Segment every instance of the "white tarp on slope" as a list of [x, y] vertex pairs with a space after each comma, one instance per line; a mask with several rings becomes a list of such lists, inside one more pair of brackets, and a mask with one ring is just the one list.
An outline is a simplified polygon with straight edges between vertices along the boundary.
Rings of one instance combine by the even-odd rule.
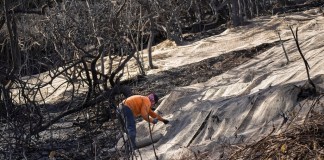
[[[300, 88], [307, 78], [303, 62], [299, 54], [287, 24], [297, 24], [299, 28], [298, 36], [301, 48], [311, 68], [310, 73], [312, 77], [317, 76], [315, 82], [324, 89], [324, 81], [324, 68], [324, 17], [313, 10], [297, 14], [281, 17], [261, 18], [250, 25], [228, 31], [218, 36], [211, 37], [205, 40], [203, 47], [193, 57], [209, 51], [209, 55], [205, 58], [220, 55], [224, 51], [253, 47], [259, 44], [272, 42], [278, 40], [275, 30], [279, 30], [283, 38], [289, 40], [284, 43], [291, 62], [287, 66], [282, 47], [278, 45], [268, 50], [246, 63], [223, 74], [215, 77], [207, 82], [174, 90], [166, 97], [157, 110], [166, 118], [171, 120], [170, 124], [164, 125], [160, 122], [154, 128], [154, 132], [161, 132], [164, 136], [155, 145], [157, 153], [160, 159], [177, 159], [184, 158], [188, 155], [194, 157], [193, 149], [197, 148], [202, 151], [213, 151], [213, 159], [219, 159], [218, 154], [222, 152], [219, 146], [227, 144], [244, 143], [259, 139], [270, 133], [275, 126], [275, 133], [280, 133], [281, 124], [285, 121], [282, 115], [288, 115], [298, 110], [297, 99]], [[138, 123], [138, 137], [142, 138], [149, 135], [147, 122]], [[143, 159], [155, 159], [152, 146], [140, 149]], [[197, 44], [185, 46], [162, 52], [171, 53], [188, 51], [197, 49]]]

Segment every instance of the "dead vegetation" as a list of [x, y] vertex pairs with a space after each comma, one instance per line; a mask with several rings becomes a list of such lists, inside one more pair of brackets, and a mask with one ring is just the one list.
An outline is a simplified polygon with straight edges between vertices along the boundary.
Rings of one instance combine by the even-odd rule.
[[[21, 13], [44, 14], [44, 6], [37, 12], [33, 10], [26, 11], [1, 4], [5, 10], [1, 19], [1, 28], [9, 28], [12, 35], [6, 34], [7, 40], [2, 43], [2, 54], [7, 56], [2, 57], [4, 64], [11, 63], [11, 65], [0, 67], [0, 92], [0, 115], [1, 119], [0, 150], [0, 158], [6, 159], [12, 157], [19, 159], [27, 158], [38, 159], [47, 156], [55, 150], [58, 158], [67, 159], [87, 159], [98, 156], [100, 149], [111, 147], [115, 142], [115, 135], [119, 132], [118, 125], [111, 121], [107, 124], [103, 124], [109, 120], [114, 120], [113, 113], [114, 109], [110, 104], [119, 100], [112, 95], [120, 95], [123, 88], [119, 84], [120, 73], [122, 69], [138, 49], [139, 40], [131, 35], [132, 28], [121, 28], [132, 24], [128, 24], [124, 21], [114, 20], [118, 17], [126, 19], [135, 19], [128, 13], [129, 9], [121, 10], [126, 6], [132, 7], [147, 6], [139, 1], [135, 5], [123, 3], [116, 6], [109, 3], [100, 4], [76, 3], [78, 5], [66, 5], [61, 2], [48, 13], [50, 17], [43, 22], [43, 26], [55, 26], [39, 30], [40, 36], [45, 39], [52, 36], [53, 39], [47, 39], [50, 45], [44, 48], [46, 55], [54, 51], [53, 58], [45, 57], [46, 61], [40, 58], [25, 65], [20, 60], [30, 60], [26, 57], [18, 58], [15, 62], [10, 60], [21, 54], [24, 50], [18, 46], [18, 37], [27, 33], [19, 30], [20, 18], [35, 20], [30, 17], [24, 17], [15, 13]], [[214, 76], [222, 73], [245, 62], [273, 44], [265, 44], [249, 50], [236, 51], [193, 64], [163, 72], [157, 75], [144, 77], [124, 83], [133, 84], [135, 93], [143, 94], [155, 89], [161, 97], [166, 94], [173, 88], [203, 82]], [[50, 69], [57, 74], [51, 76], [51, 81], [46, 85], [52, 85], [55, 94], [59, 87], [53, 85], [53, 80], [62, 75], [66, 79], [60, 85], [74, 86], [72, 91], [67, 90], [60, 95], [68, 95], [68, 102], [58, 102], [54, 105], [46, 104], [46, 97], [36, 103], [36, 95], [43, 95], [44, 84], [30, 88], [27, 82], [19, 80], [21, 76], [40, 72]], [[141, 31], [146, 34], [154, 28], [167, 28], [167, 39], [181, 39], [181, 28], [179, 20], [172, 16], [167, 16], [175, 11], [173, 10], [158, 14], [165, 15], [164, 25], [171, 25], [167, 27], [150, 26]], [[98, 71], [96, 67], [108, 51], [113, 55], [124, 52], [129, 56], [121, 64], [119, 68], [115, 70], [110, 69], [109, 74], [105, 74], [104, 70]], [[207, 22], [201, 17], [196, 17], [200, 23], [189, 27], [193, 31], [196, 26], [208, 35], [209, 31]], [[11, 93], [18, 88], [25, 101], [23, 105], [18, 105]], [[195, 35], [183, 36], [183, 40], [193, 40], [199, 37], [203, 37], [205, 33]], [[145, 26], [142, 21], [142, 12], [138, 11], [136, 24]], [[42, 49], [35, 49], [30, 45], [26, 52], [32, 54], [36, 50], [43, 55]], [[81, 85], [88, 88], [86, 95], [79, 95]], [[73, 74], [69, 72], [73, 67], [86, 74]], [[104, 15], [108, 17], [96, 17], [105, 21], [95, 22], [93, 15]], [[75, 15], [85, 18], [78, 21], [69, 15]], [[219, 4], [215, 4], [215, 15], [219, 10]], [[200, 15], [198, 8], [191, 12]], [[102, 24], [113, 24], [111, 29]], [[217, 30], [212, 34], [218, 34], [224, 27]], [[70, 129], [77, 129], [68, 132], [69, 136], [63, 133]], [[62, 71], [58, 67], [67, 65]], [[145, 8], [148, 13], [153, 8]], [[78, 79], [82, 81], [80, 85], [76, 83]], [[154, 21], [146, 16], [148, 22]], [[67, 6], [66, 12], [60, 12]], [[61, 26], [68, 28], [62, 31]], [[44, 131], [51, 136], [43, 135]], [[55, 108], [55, 111], [47, 108], [49, 107]], [[120, 35], [129, 35], [129, 37], [119, 36]], [[179, 9], [176, 13], [183, 13]], [[22, 69], [25, 73], [18, 73]], [[160, 19], [155, 19], [156, 24]], [[58, 62], [57, 57], [62, 57]], [[28, 26], [22, 28], [27, 30]], [[186, 5], [182, 3], [178, 6]], [[103, 11], [112, 11], [107, 13]], [[255, 14], [251, 12], [251, 16]]]
[[[310, 104], [310, 106], [303, 106], [309, 108], [308, 114], [306, 116], [304, 120], [300, 123], [293, 121], [290, 126], [288, 125], [287, 129], [278, 135], [274, 135], [270, 133], [269, 135], [254, 143], [246, 145], [237, 146], [232, 148], [232, 153], [229, 159], [269, 159], [273, 160], [282, 159], [323, 159], [324, 157], [324, 114], [319, 110], [323, 110], [324, 106], [323, 101], [323, 94], [314, 98], [310, 97], [300, 103], [306, 104]], [[296, 117], [289, 117], [293, 119]], [[275, 125], [273, 129], [275, 130]]]

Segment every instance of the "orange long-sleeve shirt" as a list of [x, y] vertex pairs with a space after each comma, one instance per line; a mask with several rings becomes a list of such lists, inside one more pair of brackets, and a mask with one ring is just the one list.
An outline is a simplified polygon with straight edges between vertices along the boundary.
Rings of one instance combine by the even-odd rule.
[[152, 111], [150, 99], [146, 96], [136, 95], [134, 95], [129, 97], [123, 101], [123, 104], [129, 107], [132, 111], [135, 117], [137, 117], [141, 115], [143, 118], [145, 120], [152, 123], [153, 119], [148, 117], [148, 115], [149, 115], [154, 118], [158, 118], [158, 120], [163, 121], [163, 118], [156, 113]]

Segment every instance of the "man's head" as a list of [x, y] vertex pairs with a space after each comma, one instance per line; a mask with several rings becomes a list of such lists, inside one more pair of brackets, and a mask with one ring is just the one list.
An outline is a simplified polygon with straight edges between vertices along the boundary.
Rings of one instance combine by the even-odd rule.
[[159, 100], [157, 95], [153, 93], [149, 94], [148, 96], [151, 102], [152, 106], [158, 102], [158, 100]]

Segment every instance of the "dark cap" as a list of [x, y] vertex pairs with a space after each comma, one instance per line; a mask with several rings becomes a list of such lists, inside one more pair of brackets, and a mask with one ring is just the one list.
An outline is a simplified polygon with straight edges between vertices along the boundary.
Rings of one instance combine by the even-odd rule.
[[153, 94], [155, 103], [158, 103], [159, 98], [158, 97], [156, 94], [152, 93]]
[[159, 99], [157, 95], [154, 93], [152, 93], [147, 96], [152, 100], [154, 100], [155, 103], [157, 103]]

